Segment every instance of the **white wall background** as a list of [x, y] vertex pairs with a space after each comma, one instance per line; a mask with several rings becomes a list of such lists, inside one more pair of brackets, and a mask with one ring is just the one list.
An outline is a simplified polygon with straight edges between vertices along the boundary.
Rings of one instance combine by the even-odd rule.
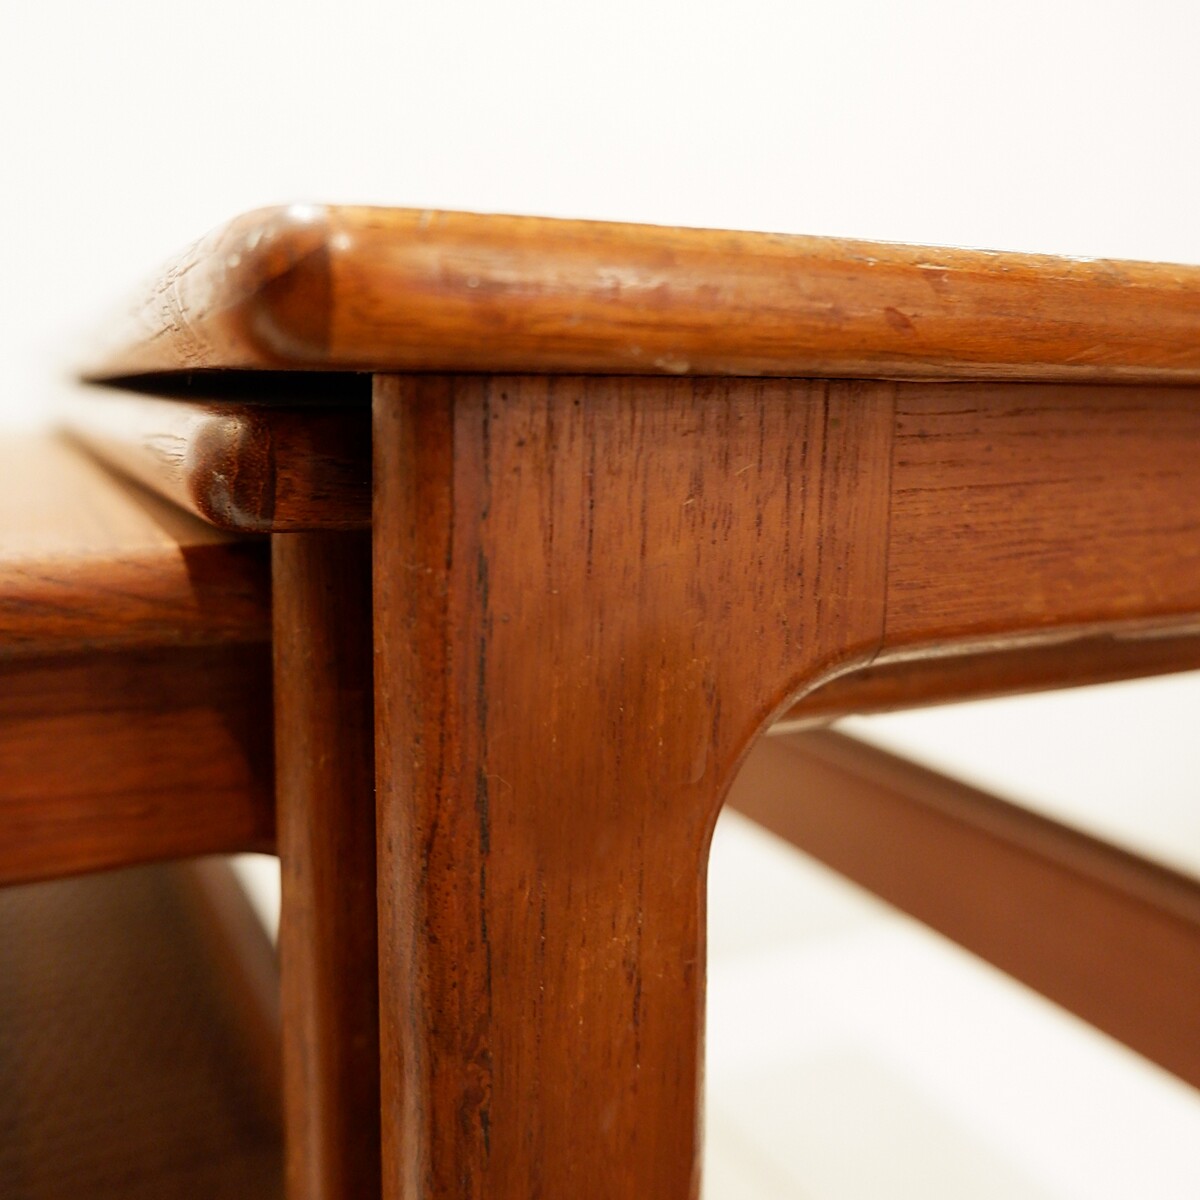
[[[0, 0], [0, 425], [44, 424], [55, 377], [67, 370], [77, 337], [168, 253], [240, 210], [285, 200], [351, 201], [776, 230], [1075, 254], [1200, 262], [1200, 3], [787, 0], [561, 2], [233, 0]], [[714, 1075], [770, 1117], [810, 1130], [841, 1103], [851, 1115], [786, 1161], [787, 1131], [772, 1140], [778, 1161], [727, 1121], [712, 1176], [733, 1196], [1133, 1196], [1146, 1163], [1156, 1163], [1155, 1197], [1200, 1195], [1200, 1176], [1172, 1174], [1172, 1151], [1193, 1162], [1200, 1129], [1192, 1097], [1077, 1057], [1068, 1033], [1048, 1052], [1035, 1035], [1025, 1059], [1001, 1040], [989, 1066], [959, 1052], [988, 1040], [976, 1031], [950, 1048], [932, 1038], [925, 1063], [960, 1062], [961, 1091], [896, 1059], [858, 1093], [853, 1071], [796, 1056], [773, 1086], [734, 1034], [771, 1029], [771, 1013], [726, 1018], [725, 997], [777, 996], [776, 983], [806, 978], [797, 957], [750, 961], [729, 917], [714, 930], [714, 960], [742, 966], [714, 979]], [[987, 783], [1053, 808], [1103, 811], [1107, 826], [1179, 863], [1200, 861], [1200, 790], [1194, 744], [1200, 684], [1189, 679], [1104, 693], [894, 718], [871, 727], [879, 737], [978, 773]], [[728, 855], [719, 840], [714, 896], [759, 895], [758, 920], [779, 915], [788, 885], [741, 843]], [[845, 973], [845, 997], [904, 978], [923, 1012], [944, 989], [936, 966], [922, 974], [919, 951], [886, 977]], [[913, 1098], [923, 1089], [948, 1111], [967, 1104], [980, 1151], [973, 1159], [953, 1122], [936, 1135]], [[1061, 1051], [1084, 1082], [1073, 1094], [1045, 1063]], [[850, 1066], [886, 1045], [912, 1048], [911, 1028], [849, 1054]], [[805, 1091], [790, 1111], [787, 1093], [803, 1077], [821, 1080], [830, 1104]], [[830, 893], [788, 877], [819, 914]], [[834, 989], [826, 999], [841, 1039], [847, 1004]], [[1023, 1135], [1006, 1133], [1005, 1115], [1029, 1107]], [[998, 1096], [990, 1116], [977, 1112], [984, 1095]], [[761, 1053], [784, 1054], [776, 1032]], [[823, 958], [820, 980], [842, 978]], [[1020, 1061], [1034, 1073], [1012, 1082]]]

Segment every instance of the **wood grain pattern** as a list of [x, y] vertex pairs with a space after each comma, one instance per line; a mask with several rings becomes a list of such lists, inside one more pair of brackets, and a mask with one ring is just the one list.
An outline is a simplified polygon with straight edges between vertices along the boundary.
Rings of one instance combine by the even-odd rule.
[[890, 461], [885, 632], [878, 656], [798, 698], [786, 719], [820, 722], [844, 714], [1134, 676], [1196, 665], [1200, 626], [1200, 390], [1080, 384], [897, 383]]
[[104, 649], [232, 643], [265, 644], [269, 637], [269, 581], [264, 546], [231, 539], [135, 486], [120, 481], [81, 452], [53, 438], [11, 436], [0, 440], [0, 659]]
[[278, 843], [282, 867], [282, 899], [279, 941], [282, 977], [285, 1136], [289, 1200], [370, 1200], [380, 1194], [380, 1126], [375, 861], [374, 755], [372, 700], [371, 544], [367, 533], [278, 534], [271, 538], [274, 600]]
[[[704, 861], [715, 813], [745, 749], [791, 699], [816, 720], [854, 688], [907, 686], [909, 698], [1071, 678], [1163, 659], [1164, 635], [1184, 649], [1200, 627], [1200, 268], [1056, 259], [776, 236], [363, 208], [290, 208], [243, 216], [169, 263], [86, 366], [93, 378], [230, 370], [378, 371], [374, 409], [374, 573], [384, 1197], [389, 1199], [696, 1196], [702, 1018]], [[984, 932], [1025, 971], [1067, 981], [1104, 1027], [1127, 1026], [1145, 1053], [1168, 1053], [1152, 1028], [1088, 992], [1108, 951], [1170, 972], [1193, 941], [1126, 918], [1135, 905], [1077, 873], [1065, 886], [1041, 835], [1017, 846], [1015, 873], [1049, 904], [1086, 895], [1105, 946], [1030, 951], [994, 921]], [[361, 699], [337, 706], [338, 682], [297, 700], [297, 729], [364, 709]], [[304, 1172], [316, 1182], [331, 1120], [317, 1117]], [[298, 824], [296, 861], [322, 861], [318, 841]], [[1150, 1008], [1175, 1032], [1184, 1018], [1157, 992]], [[325, 607], [314, 645], [333, 644]], [[326, 968], [311, 960], [317, 995]]]
[[1194, 1085], [1200, 1082], [1200, 883], [841, 734], [825, 731], [766, 739], [751, 753], [728, 797], [731, 806]]
[[[1195, 390], [1085, 385], [923, 384], [476, 376], [382, 378], [377, 386], [375, 531], [384, 1196], [694, 1195], [704, 860], [712, 816], [741, 753], [787, 699], [865, 667], [958, 654], [977, 665], [1006, 648], [1065, 677], [1105, 639], [1194, 635], [1200, 610], [1200, 490], [1195, 487], [1200, 411]], [[956, 683], [981, 689], [989, 675], [966, 671]]]
[[918, 647], [944, 650], [951, 641], [976, 641], [983, 650], [997, 637], [1013, 645], [1021, 634], [1059, 638], [1118, 624], [1197, 628], [1200, 599], [1200, 390], [1048, 385], [944, 384], [937, 387], [897, 384], [888, 557], [887, 647], [890, 654]]
[[270, 650], [263, 644], [128, 651], [0, 661], [0, 885], [44, 879], [151, 860], [274, 848]]
[[874, 652], [882, 634], [885, 516], [892, 393], [886, 384], [481, 377], [385, 377], [376, 385], [375, 579], [384, 1196], [394, 1199], [697, 1196], [707, 846], [720, 801], [745, 746], [802, 684]]
[[1071, 379], [1200, 382], [1200, 271], [1198, 267], [1044, 257], [791, 236], [379, 208], [295, 206], [250, 213], [219, 229], [168, 263], [84, 364], [90, 377], [107, 377], [208, 368], [277, 368], [941, 378]]
[[273, 839], [268, 579], [262, 546], [233, 541], [140, 489], [117, 480], [82, 453], [50, 438], [6, 438], [0, 442], [0, 846], [0, 883], [37, 879], [154, 859], [272, 847]]
[[80, 389], [59, 412], [67, 429], [105, 462], [219, 529], [242, 532], [367, 528], [370, 522], [370, 426], [368, 405], [348, 404], [337, 409], [239, 403], [222, 397], [205, 400], [166, 399], [107, 388]]

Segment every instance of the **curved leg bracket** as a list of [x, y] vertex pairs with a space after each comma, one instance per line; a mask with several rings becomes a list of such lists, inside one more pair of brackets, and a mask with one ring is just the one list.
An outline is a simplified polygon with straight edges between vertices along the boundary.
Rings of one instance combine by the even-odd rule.
[[893, 387], [889, 383], [477, 377], [380, 377], [375, 394], [375, 572], [384, 1194], [393, 1198], [694, 1197], [698, 1191], [706, 854], [717, 811], [747, 745], [801, 685], [876, 652], [882, 636]]

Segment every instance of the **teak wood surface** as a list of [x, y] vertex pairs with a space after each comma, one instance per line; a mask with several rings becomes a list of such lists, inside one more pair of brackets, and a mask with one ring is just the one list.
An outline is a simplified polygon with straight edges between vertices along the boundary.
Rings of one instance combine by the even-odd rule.
[[71, 434], [105, 462], [216, 527], [234, 532], [261, 533], [333, 528], [367, 528], [370, 522], [370, 439], [366, 394], [361, 405], [300, 407], [277, 403], [240, 403], [227, 397], [189, 400], [94, 388], [77, 393], [59, 408], [59, 417]]
[[272, 787], [270, 650], [266, 643], [27, 658], [0, 662], [0, 886], [156, 860], [211, 854], [274, 850], [275, 834]]
[[234, 539], [141, 489], [115, 478], [86, 454], [52, 437], [6, 436], [0, 446], [0, 658], [88, 651], [241, 643], [267, 644], [270, 621], [268, 571], [262, 547]]
[[[1018, 386], [463, 376], [381, 380], [376, 407], [376, 589], [380, 842], [383, 1057], [399, 1074], [384, 1077], [385, 1180], [397, 1195], [513, 1196], [563, 1188], [580, 1195], [693, 1194], [701, 973], [704, 857], [713, 818], [743, 752], [789, 698], [863, 662], [1012, 641], [1052, 646], [1108, 628], [1135, 635], [1193, 625], [1200, 608], [1200, 572], [1194, 570], [1200, 503], [1192, 468], [1200, 441], [1200, 399], [1195, 392], [1054, 386], [1027, 409]], [[566, 1106], [570, 1119], [528, 1094], [534, 1081]], [[1053, 449], [1044, 462], [1027, 447], [1044, 437]], [[1096, 456], [1122, 462], [1116, 483]], [[966, 470], [973, 454], [984, 460], [977, 479]], [[926, 569], [918, 547], [933, 540]]]
[[845, 711], [1174, 668], [1194, 654], [1200, 621], [1200, 269], [1053, 259], [774, 236], [371, 209], [303, 208], [247, 215], [192, 247], [136, 303], [88, 365], [93, 378], [234, 371], [373, 371], [373, 607], [375, 696], [383, 1194], [386, 1198], [696, 1196], [704, 965], [704, 879], [711, 826], [741, 760], [758, 735], [787, 709], [813, 722]]
[[797, 699], [777, 725], [797, 729], [823, 725], [843, 716], [878, 713], [978, 699], [1097, 684], [1200, 669], [1200, 630], [1149, 629], [1083, 635], [1059, 642], [1018, 644], [990, 650], [969, 646], [959, 653], [913, 658], [892, 658], [837, 676]]
[[358, 1200], [380, 1192], [378, 1000], [376, 925], [370, 534], [275, 534], [272, 539], [276, 714], [277, 820], [282, 882], [280, 932], [285, 1140], [289, 1197], [318, 1200]]
[[885, 244], [824, 238], [398, 209], [299, 205], [250, 213], [220, 228], [168, 263], [94, 348], [84, 370], [95, 379], [206, 368], [275, 368], [660, 374], [1130, 380], [1200, 383], [1200, 268]]
[[750, 740], [805, 681], [875, 651], [882, 617], [887, 478], [870, 467], [888, 452], [891, 388], [856, 384], [476, 377], [386, 377], [376, 387], [375, 577], [384, 1194], [390, 1197], [693, 1196], [697, 1193], [704, 972], [704, 881], [707, 847], [723, 791]]
[[0, 440], [0, 886], [158, 859], [273, 848], [269, 581], [264, 547], [234, 541], [149, 494], [112, 476], [79, 451], [51, 438], [14, 436]]

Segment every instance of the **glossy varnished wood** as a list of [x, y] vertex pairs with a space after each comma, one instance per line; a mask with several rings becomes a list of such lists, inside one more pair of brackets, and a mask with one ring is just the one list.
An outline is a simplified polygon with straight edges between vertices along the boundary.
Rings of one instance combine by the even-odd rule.
[[1200, 576], [1193, 569], [1200, 515], [1192, 471], [1200, 441], [1195, 391], [1105, 387], [497, 377], [382, 379], [376, 399], [376, 585], [385, 1195], [690, 1194], [700, 1025], [701, 885], [710, 821], [740, 753], [788, 697], [870, 664], [1040, 648], [1052, 659], [1056, 647], [1162, 632], [1183, 638], [1200, 613]]
[[1081, 379], [1200, 382], [1200, 268], [892, 245], [819, 238], [396, 209], [298, 206], [250, 213], [211, 234], [165, 266], [93, 353], [86, 369], [94, 378], [211, 368], [578, 372], [636, 374], [826, 375], [843, 377]]
[[243, 643], [265, 644], [269, 636], [269, 591], [265, 547], [232, 539], [132, 484], [122, 482], [83, 453], [54, 438], [13, 436], [0, 439], [0, 659], [107, 649]]
[[787, 719], [819, 722], [853, 711], [872, 711], [1168, 671], [1196, 665], [1200, 644], [1200, 399], [1198, 389], [1079, 384], [895, 383], [892, 388], [896, 413], [886, 460], [871, 469], [888, 475], [886, 617], [878, 654], [798, 698]]
[[0, 879], [8, 883], [154, 859], [274, 848], [269, 586], [266, 543], [230, 538], [103, 468], [91, 456], [58, 438], [9, 436], [0, 441], [0, 709], [0, 817], [5, 831]]
[[767, 738], [750, 755], [730, 793], [728, 803], [862, 885], [1195, 1085], [1200, 1079], [1200, 883], [841, 734], [821, 731]]
[[[763, 235], [357, 208], [292, 208], [249, 214], [189, 249], [152, 283], [89, 364], [94, 377], [252, 369], [382, 372], [375, 395], [374, 595], [384, 1196], [399, 1198], [695, 1197], [703, 994], [703, 879], [711, 823], [744, 751], [791, 701], [812, 721], [846, 710], [847, 697], [926, 699], [1176, 665], [1200, 627], [1200, 268], [1002, 255]], [[1145, 872], [1116, 870], [1125, 892], [1092, 888], [1095, 859], [1037, 834], [984, 856], [996, 895], [1024, 880], [1048, 904], [1094, 898], [1088, 920], [1132, 962], [1172, 971], [1187, 940], [1133, 918]], [[1074, 997], [1104, 977], [1087, 947], [1069, 947], [1056, 975], [1052, 936], [1027, 954], [994, 915], [970, 936], [994, 942], [1028, 978], [1043, 972], [1065, 999], [1162, 1060], [1163, 1038], [1128, 1014], [1134, 998]], [[325, 714], [316, 746], [341, 745], [337, 720], [366, 710], [334, 681], [297, 704], [291, 738]], [[310, 678], [303, 654], [332, 645], [327, 606], [283, 678]], [[309, 1181], [321, 1177], [331, 1119], [310, 1126]], [[1185, 1028], [1171, 998], [1154, 991], [1149, 1007], [1167, 1030]], [[322, 860], [313, 833], [298, 826], [296, 862]], [[320, 1005], [326, 959], [317, 934], [309, 965]], [[352, 1028], [333, 1014], [308, 1029]], [[897, 830], [917, 854], [913, 823]]]
[[270, 851], [274, 846], [270, 649], [265, 643], [0, 660], [0, 885], [43, 879], [144, 861], [247, 850]]
[[398, 1198], [691, 1197], [697, 1195], [704, 974], [704, 886], [708, 840], [722, 795], [747, 744], [801, 685], [876, 651], [882, 631], [890, 387], [856, 384], [513, 377], [392, 378], [376, 385], [375, 579], [384, 1196]]
[[11, 883], [160, 858], [270, 848], [273, 844], [269, 590], [265, 546], [235, 541], [103, 469], [83, 453], [49, 437], [0, 439], [0, 882]]
[[70, 433], [110, 465], [218, 528], [244, 533], [332, 528], [366, 528], [370, 521], [369, 405], [350, 402], [336, 409], [243, 403], [225, 397], [207, 399], [163, 398], [105, 387], [77, 391], [59, 413]]
[[369, 533], [274, 534], [272, 543], [278, 816], [278, 848], [282, 869], [282, 899], [279, 943], [282, 975], [285, 1134], [289, 1200], [370, 1200], [380, 1192], [378, 1012], [375, 863], [374, 748], [372, 705], [371, 546]]

